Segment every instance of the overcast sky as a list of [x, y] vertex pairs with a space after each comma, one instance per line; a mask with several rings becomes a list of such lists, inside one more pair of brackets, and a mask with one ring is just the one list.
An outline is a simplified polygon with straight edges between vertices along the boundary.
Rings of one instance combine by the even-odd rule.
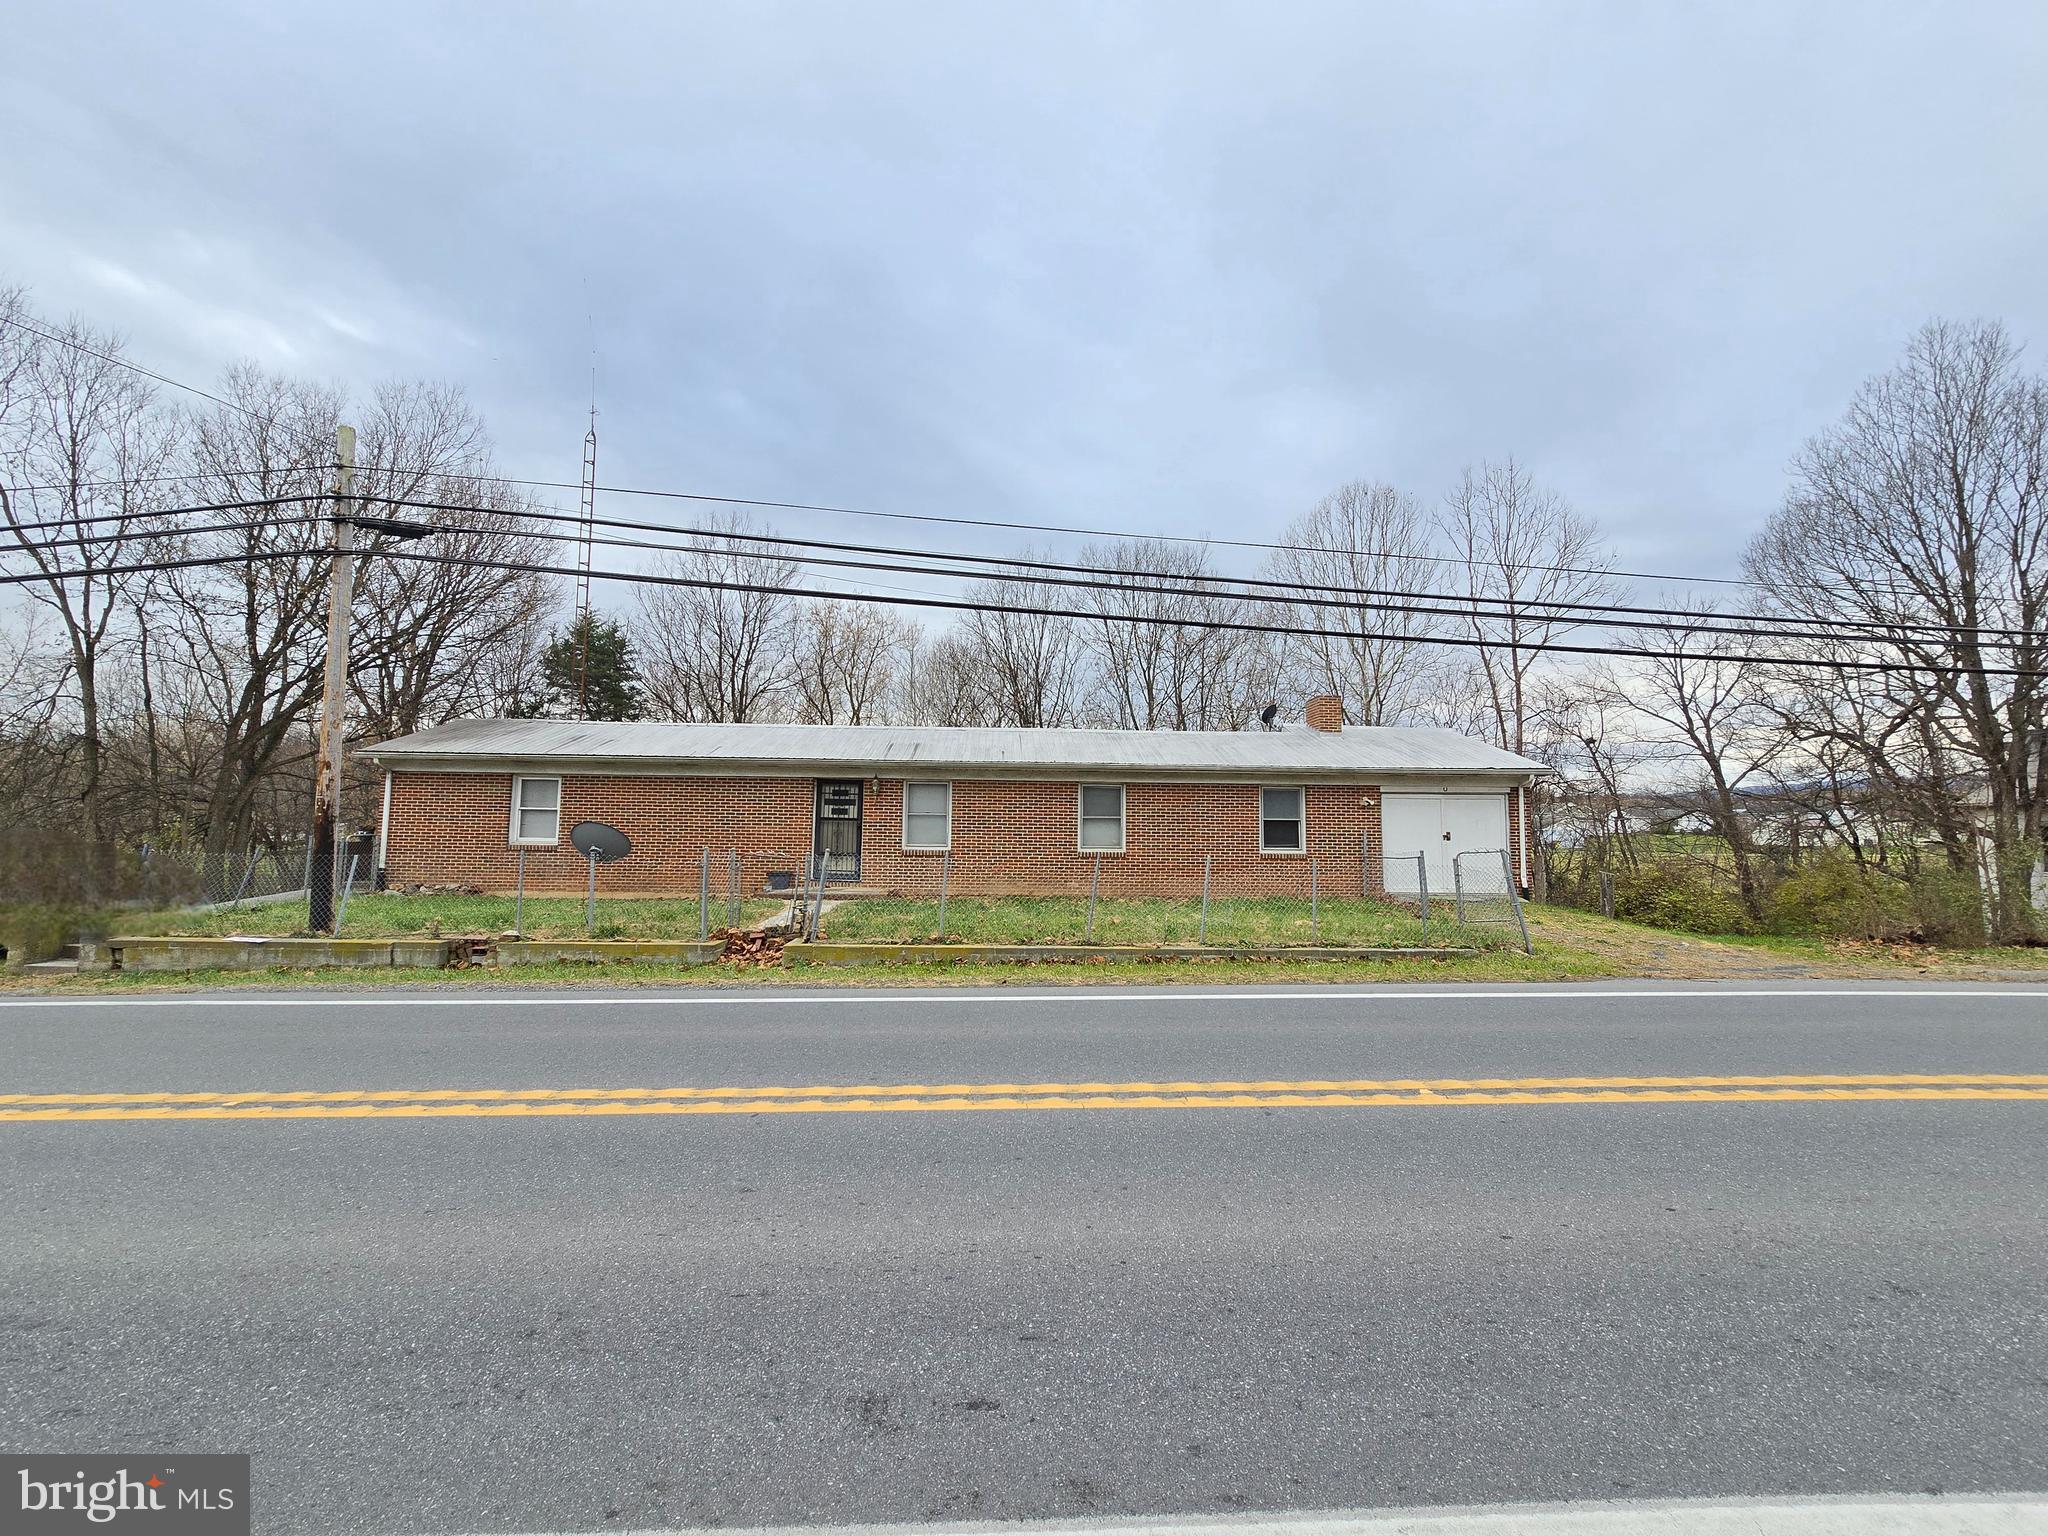
[[[1513, 453], [1605, 526], [1629, 565], [1723, 573], [1782, 493], [1787, 457], [1931, 316], [2002, 316], [2040, 362], [2048, 318], [2048, 6], [1058, 4], [251, 5], [13, 0], [0, 46], [0, 279], [125, 334], [140, 361], [203, 384], [235, 357], [356, 384], [396, 374], [458, 379], [484, 410], [514, 473], [576, 479], [596, 344], [602, 479], [725, 494], [1261, 538], [1347, 478], [1383, 478], [1435, 501], [1468, 460]], [[779, 526], [875, 534], [844, 519], [781, 517]]]

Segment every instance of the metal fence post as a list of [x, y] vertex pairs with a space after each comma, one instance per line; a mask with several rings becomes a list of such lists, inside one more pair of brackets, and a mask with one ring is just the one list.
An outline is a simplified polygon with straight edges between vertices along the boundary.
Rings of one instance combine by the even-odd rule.
[[699, 942], [707, 940], [709, 935], [709, 887], [711, 851], [708, 845], [703, 845], [700, 862], [699, 917]]
[[1093, 943], [1096, 910], [1101, 864], [1101, 854], [1094, 858], [1086, 921], [1085, 942]]
[[523, 846], [518, 849], [515, 897], [515, 914], [513, 928], [514, 934], [523, 934], [523, 907], [527, 849]]
[[1515, 883], [1508, 853], [1502, 849], [1501, 857], [1507, 892], [1521, 935], [1525, 954], [1534, 954], [1518, 889]]
[[945, 937], [946, 930], [950, 867], [950, 850], [942, 855], [940, 889], [938, 911], [938, 928], [937, 937], [941, 939]]
[[1201, 910], [1198, 934], [1198, 945], [1206, 946], [1211, 891], [1212, 855], [1205, 855]]
[[237, 888], [235, 896], [231, 905], [238, 908], [245, 896], [252, 877], [254, 868], [260, 856], [260, 850], [252, 850], [246, 865], [244, 874]]
[[1427, 942], [1431, 900], [1430, 896], [1427, 873], [1427, 858], [1425, 853], [1418, 852], [1417, 856], [1418, 870], [1418, 892], [1420, 917], [1423, 941]]
[[816, 878], [806, 937], [814, 942], [818, 935], [822, 912], [828, 854], [820, 853], [815, 856], [817, 865]]
[[586, 904], [586, 936], [594, 935], [595, 887], [595, 880], [598, 861], [594, 851], [587, 855], [588, 871], [588, 882]]
[[1312, 935], [1316, 942], [1321, 942], [1321, 934], [1319, 904], [1318, 861], [1312, 857], [1309, 862], [1311, 907]]
[[737, 930], [743, 915], [743, 897], [741, 889], [742, 867], [739, 852], [735, 849], [730, 851], [727, 866], [727, 928]]
[[350, 858], [345, 879], [335, 917], [335, 932], [339, 937], [345, 919], [346, 909], [355, 879], [360, 855], [352, 854]]
[[1465, 925], [1465, 895], [1462, 877], [1462, 862], [1463, 853], [1453, 855], [1453, 868], [1455, 899], [1455, 914], [1457, 925], [1461, 928]]

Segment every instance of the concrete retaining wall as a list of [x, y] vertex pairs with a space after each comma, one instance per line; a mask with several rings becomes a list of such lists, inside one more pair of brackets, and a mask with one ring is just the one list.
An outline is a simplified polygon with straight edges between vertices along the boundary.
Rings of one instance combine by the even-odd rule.
[[497, 965], [566, 962], [667, 964], [672, 965], [702, 965], [716, 962], [723, 951], [723, 941], [671, 941], [499, 940], [494, 945], [494, 961]]
[[259, 938], [186, 937], [113, 937], [95, 948], [93, 965], [128, 971], [187, 971], [213, 969], [245, 970], [324, 967], [366, 968], [415, 967], [446, 968], [455, 943], [444, 939]]
[[990, 963], [1101, 959], [1112, 960], [1230, 959], [1333, 959], [1448, 958], [1478, 953], [1472, 948], [1383, 947], [1239, 947], [900, 943], [800, 942], [786, 944], [781, 954], [791, 965], [850, 966], [886, 961]]

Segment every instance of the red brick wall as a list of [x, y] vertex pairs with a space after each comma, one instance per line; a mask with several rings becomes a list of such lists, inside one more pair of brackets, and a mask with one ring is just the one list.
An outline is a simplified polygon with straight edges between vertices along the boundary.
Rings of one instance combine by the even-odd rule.
[[[529, 890], [581, 890], [587, 869], [566, 838], [578, 820], [608, 821], [633, 839], [633, 856], [597, 871], [601, 891], [693, 894], [703, 846], [713, 849], [713, 889], [722, 893], [727, 851], [740, 850], [746, 887], [758, 890], [770, 870], [800, 870], [811, 848], [814, 779], [563, 775], [560, 843], [526, 850]], [[1249, 783], [1127, 784], [1125, 852], [1101, 857], [1104, 894], [1198, 894], [1205, 855], [1212, 857], [1214, 894], [1308, 893], [1310, 855], [1325, 895], [1357, 894], [1369, 869], [1374, 888], [1380, 880], [1379, 791], [1374, 785], [1311, 785], [1306, 788], [1307, 851], [1298, 855], [1259, 853], [1259, 786]], [[1077, 782], [953, 780], [951, 890], [961, 893], [1085, 893], [1096, 856], [1077, 850]], [[392, 885], [460, 883], [508, 891], [515, 881], [517, 850], [509, 845], [511, 773], [396, 772], [393, 777], [385, 867]], [[902, 780], [869, 781], [865, 790], [862, 884], [907, 893], [936, 891], [941, 855], [901, 849]]]

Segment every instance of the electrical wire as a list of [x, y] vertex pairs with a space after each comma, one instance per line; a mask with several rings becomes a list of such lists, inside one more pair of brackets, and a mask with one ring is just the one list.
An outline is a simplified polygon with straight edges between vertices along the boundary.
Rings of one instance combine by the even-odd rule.
[[[925, 598], [909, 596], [857, 596], [763, 583], [732, 582], [647, 573], [592, 570], [592, 579], [626, 583], [858, 602], [921, 608], [1154, 624], [1177, 628], [1367, 640], [1382, 638], [1364, 632], [1320, 630], [1242, 620], [1217, 621], [1161, 615], [1107, 615], [1088, 609], [997, 604], [960, 598]], [[1818, 668], [1836, 672], [1924, 672], [1942, 675], [2048, 678], [2042, 670], [1796, 657], [1742, 657], [1751, 665]], [[380, 550], [381, 557], [453, 566], [564, 576], [576, 574], [563, 568], [529, 562], [434, 554], [408, 547]], [[1637, 657], [1640, 653], [1609, 647], [1543, 642], [1522, 644], [1515, 649], [1542, 653]], [[1502, 642], [1455, 636], [1410, 636], [1414, 643], [1493, 650], [1506, 649]], [[1672, 651], [1659, 652], [1660, 660], [1731, 661], [1724, 653]]]
[[72, 338], [47, 330], [18, 317], [0, 317], [0, 324], [11, 324], [49, 341], [116, 365], [153, 380], [208, 400], [258, 421], [268, 420], [247, 407], [143, 366], [116, 354], [98, 350]]
[[330, 499], [331, 493], [290, 495], [141, 511], [60, 517], [33, 521], [0, 521], [0, 532], [65, 528], [112, 522], [140, 522], [151, 518], [247, 510], [300, 502]]
[[[1125, 573], [1111, 568], [1073, 567], [1112, 577], [1106, 580], [1073, 574], [1050, 576], [1006, 570], [999, 579], [1054, 589], [1222, 599], [1299, 608], [1453, 618], [1474, 622], [1516, 618], [1515, 614], [1482, 613], [1462, 608], [1375, 601], [1370, 598], [1332, 598], [1303, 595], [1280, 597], [1179, 585], [1180, 575], [1158, 572]], [[866, 561], [811, 554], [786, 554], [774, 549], [727, 549], [718, 553], [738, 559], [788, 563], [813, 568], [930, 576], [963, 580], [982, 576], [977, 571], [951, 571], [916, 562]], [[1839, 626], [1825, 632], [1787, 631], [1754, 627], [1716, 627], [1655, 620], [1587, 618], [1568, 621], [1575, 627], [1647, 631], [1716, 637], [1806, 640], [1841, 638]], [[690, 548], [645, 540], [592, 535], [590, 543], [660, 553], [688, 553]], [[527, 529], [516, 536], [569, 544], [583, 543], [582, 535]], [[1536, 649], [1531, 641], [1482, 636], [1478, 642], [1492, 648]], [[1371, 637], [1386, 640], [1429, 643], [1431, 636], [1403, 632]], [[1292, 632], [1340, 638], [1345, 632], [1303, 626]], [[763, 542], [833, 548], [822, 541], [773, 539]], [[1085, 616], [1096, 619], [1143, 618], [1147, 615], [1117, 615], [1089, 609]], [[1536, 614], [1535, 622], [1566, 623]], [[1071, 569], [1032, 561], [1040, 569]], [[1873, 643], [1895, 643], [1876, 636], [1866, 636]], [[1142, 586], [1133, 583], [1132, 574], [1147, 578]], [[914, 551], [882, 550], [878, 552], [914, 555]], [[424, 504], [407, 502], [397, 504], [418, 509]], [[927, 559], [957, 557], [935, 553]], [[559, 521], [579, 521], [565, 514]]]
[[[1163, 542], [1306, 553], [1330, 553], [1316, 546], [1193, 535], [1178, 535], [935, 514], [923, 514], [662, 489], [597, 484], [592, 490], [602, 493], [755, 508], [1072, 535], [1142, 542]], [[1757, 585], [1744, 579], [1630, 571], [1603, 567], [1533, 564], [1522, 569], [1661, 582], [1680, 582], [1747, 587]], [[467, 472], [448, 472], [443, 478], [490, 482], [526, 487], [581, 491], [580, 483], [527, 479]], [[1473, 569], [1488, 568], [1486, 562], [1457, 556], [1401, 554], [1379, 551], [1357, 551], [1362, 556], [1455, 565]]]
[[[1115, 586], [1128, 587], [1140, 580], [1171, 581], [1232, 588], [1269, 588], [1291, 593], [1339, 593], [1371, 598], [1468, 605], [1412, 611], [1453, 617], [1523, 619], [1538, 623], [1585, 623], [1588, 627], [1657, 629], [1754, 638], [1835, 638], [1846, 628], [1870, 632], [1871, 638], [1889, 640], [1899, 632], [2027, 639], [2029, 631], [1913, 620], [1841, 622], [1782, 616], [1708, 614], [1695, 621], [1672, 621], [1669, 608], [1513, 599], [1215, 574], [1170, 572], [949, 551], [919, 551], [890, 546], [670, 525], [623, 519], [592, 518], [594, 526], [674, 534], [693, 538], [953, 561], [991, 568], [994, 579], [1006, 579], [1023, 570], [1078, 572], [1115, 578]], [[1285, 601], [1324, 607], [1374, 607], [1369, 603], [1315, 603], [1306, 598], [1274, 598], [1259, 592], [1228, 590], [1214, 594], [1264, 602]], [[395, 499], [388, 504], [419, 510], [478, 512], [491, 510], [465, 504]], [[1558, 614], [1663, 615], [1655, 624], [1563, 619]], [[582, 524], [581, 515], [528, 509], [511, 515], [541, 521]], [[595, 541], [676, 552], [676, 547], [632, 541]], [[912, 574], [969, 576], [975, 573], [919, 570]]]
[[[1498, 613], [1440, 603], [1470, 601], [1396, 589], [1324, 588], [1305, 583], [1254, 578], [1231, 578], [1095, 566], [1080, 566], [951, 552], [923, 552], [891, 547], [686, 528], [616, 519], [593, 519], [602, 525], [696, 537], [738, 540], [774, 548], [728, 548], [723, 552], [737, 558], [791, 563], [815, 568], [914, 575], [959, 580], [985, 576], [986, 572], [951, 570], [921, 562], [951, 560], [997, 567], [997, 579], [1059, 589], [1128, 592], [1136, 590], [1163, 595], [1216, 598], [1328, 610], [1378, 612], [1414, 617], [1450, 618], [1473, 622], [1526, 619], [1532, 623], [1748, 639], [1795, 640], [1851, 638], [1906, 647], [1900, 631], [1928, 629], [1947, 634], [1950, 627], [1918, 624], [1812, 627], [1812, 621], [1793, 621], [1808, 627], [1595, 617], [1567, 619], [1514, 607]], [[528, 518], [569, 525], [582, 522], [577, 515], [532, 510], [511, 512], [463, 503], [435, 502], [406, 498], [379, 498], [378, 505], [482, 515], [515, 523]], [[82, 547], [95, 542], [123, 542], [132, 537], [235, 531], [264, 525], [243, 524], [201, 529], [168, 529], [46, 541], [26, 548]], [[594, 543], [659, 553], [688, 553], [688, 547], [647, 540], [593, 536]], [[906, 556], [913, 562], [857, 560], [784, 552], [781, 547]], [[554, 542], [579, 543], [582, 536], [524, 528], [499, 530]], [[1482, 631], [1478, 643], [1494, 647], [1533, 648], [1533, 642], [1498, 636], [1488, 638]], [[1642, 608], [1573, 605], [1575, 610], [1593, 614], [1654, 612]], [[277, 498], [255, 503], [220, 503], [184, 511], [229, 510], [303, 498]], [[1279, 587], [1288, 591], [1286, 597], [1233, 589], [1243, 585]], [[1343, 632], [1301, 627], [1299, 633], [1339, 638]], [[1427, 643], [1434, 637], [1405, 634], [1378, 637]], [[1234, 584], [1223, 592], [1182, 583], [1201, 582]], [[314, 514], [274, 521], [277, 527], [315, 520]], [[1340, 598], [1306, 595], [1327, 590], [1360, 595]], [[1383, 597], [1433, 600], [1392, 602], [1372, 600]], [[1058, 576], [1033, 575], [1033, 571], [1060, 571]], [[1979, 631], [1975, 633], [2025, 634], [2019, 631]]]
[[[36, 542], [18, 539], [11, 545], [0, 545], [0, 557], [18, 553], [61, 553], [93, 545], [165, 538], [201, 537], [227, 533], [299, 528], [326, 520], [316, 515], [309, 514], [296, 517], [188, 526], [134, 530], [118, 535], [79, 539], [58, 537]], [[92, 568], [88, 574], [99, 575], [104, 573], [102, 568]]]
[[120, 575], [151, 573], [185, 568], [214, 567], [329, 555], [333, 551], [320, 547], [251, 552], [225, 556], [217, 555], [128, 563], [83, 570], [66, 570], [0, 574], [0, 585], [17, 585]]

